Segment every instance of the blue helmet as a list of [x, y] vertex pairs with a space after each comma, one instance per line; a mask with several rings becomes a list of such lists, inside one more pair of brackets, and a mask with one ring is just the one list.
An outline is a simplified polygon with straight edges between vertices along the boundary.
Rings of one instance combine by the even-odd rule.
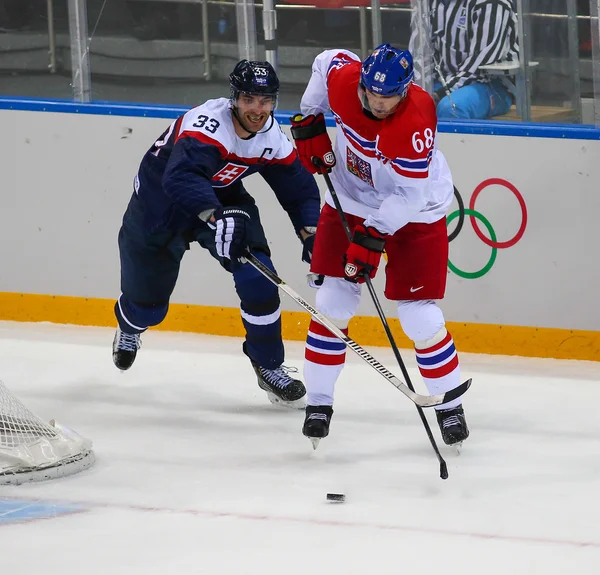
[[409, 51], [396, 49], [389, 44], [382, 44], [374, 50], [372, 54], [363, 62], [361, 69], [361, 86], [376, 94], [386, 96], [392, 96], [396, 95], [405, 96], [414, 74], [413, 58]]

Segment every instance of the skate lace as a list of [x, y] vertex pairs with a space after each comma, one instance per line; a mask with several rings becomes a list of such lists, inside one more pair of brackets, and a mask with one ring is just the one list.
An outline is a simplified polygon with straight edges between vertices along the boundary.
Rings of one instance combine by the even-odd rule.
[[449, 427], [456, 426], [460, 426], [461, 424], [459, 419], [457, 415], [453, 415], [446, 418], [442, 421], [442, 426], [444, 429]]
[[318, 420], [328, 421], [328, 417], [326, 414], [317, 412], [316, 413], [312, 413], [308, 416], [308, 420], [313, 420], [311, 419]]
[[139, 334], [129, 334], [121, 331], [119, 335], [118, 349], [126, 351], [135, 351], [141, 347], [141, 340]]
[[294, 367], [287, 367], [282, 365], [278, 368], [272, 370], [260, 367], [261, 371], [265, 379], [271, 384], [283, 389], [293, 382], [293, 378], [288, 374], [293, 373], [298, 373], [298, 369]]

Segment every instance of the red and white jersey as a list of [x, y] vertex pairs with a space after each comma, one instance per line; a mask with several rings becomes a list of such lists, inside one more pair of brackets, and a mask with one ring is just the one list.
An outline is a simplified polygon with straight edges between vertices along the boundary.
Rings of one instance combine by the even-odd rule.
[[[422, 89], [413, 83], [393, 115], [383, 120], [372, 119], [365, 115], [358, 95], [361, 61], [354, 53], [343, 50], [328, 50], [316, 57], [312, 69], [312, 75], [301, 102], [301, 110], [304, 115], [332, 111], [337, 124], [334, 148], [337, 163], [330, 175], [344, 212], [365, 218], [367, 224], [382, 232], [392, 234], [409, 222], [432, 223], [444, 217], [453, 198], [453, 183], [449, 168], [443, 155], [436, 147], [437, 119], [433, 99]], [[327, 193], [326, 202], [333, 206], [332, 198]]]

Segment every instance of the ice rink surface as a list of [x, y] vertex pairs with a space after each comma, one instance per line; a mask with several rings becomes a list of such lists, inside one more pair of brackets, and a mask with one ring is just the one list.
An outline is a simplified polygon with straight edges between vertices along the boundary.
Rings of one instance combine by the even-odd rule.
[[[46, 420], [54, 418], [93, 440], [97, 464], [76, 476], [42, 483], [0, 487], [0, 566], [11, 575], [225, 574], [290, 575], [389, 575], [600, 574], [600, 365], [596, 363], [461, 354], [463, 379], [472, 376], [474, 384], [463, 401], [472, 434], [459, 456], [442, 444], [433, 412], [426, 412], [449, 469], [449, 480], [441, 481], [436, 459], [414, 406], [397, 390], [351, 352], [338, 386], [330, 435], [315, 452], [300, 432], [304, 413], [272, 406], [259, 388], [239, 339], [148, 331], [134, 367], [122, 375], [111, 362], [112, 329], [0, 322], [0, 378], [30, 409]], [[288, 342], [286, 364], [302, 368], [303, 344]], [[390, 350], [369, 347], [375, 357], [400, 376]], [[419, 392], [425, 392], [411, 351], [402, 352]], [[326, 503], [327, 492], [345, 492], [345, 504]], [[40, 519], [22, 518], [29, 506]]]

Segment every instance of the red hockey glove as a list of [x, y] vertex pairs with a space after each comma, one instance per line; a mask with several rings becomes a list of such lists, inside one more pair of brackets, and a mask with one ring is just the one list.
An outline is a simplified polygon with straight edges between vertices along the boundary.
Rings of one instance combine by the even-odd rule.
[[317, 173], [323, 174], [329, 172], [336, 162], [331, 141], [327, 133], [325, 121], [323, 114], [319, 113], [320, 114], [303, 117], [299, 114], [291, 118], [292, 127], [291, 132], [295, 141], [300, 160], [304, 167], [312, 174]]
[[365, 227], [362, 223], [355, 227], [352, 241], [344, 257], [345, 266], [344, 271], [346, 280], [356, 283], [364, 283], [367, 275], [372, 279], [375, 277], [381, 257], [382, 252], [384, 251], [387, 235], [381, 233], [372, 227]]

